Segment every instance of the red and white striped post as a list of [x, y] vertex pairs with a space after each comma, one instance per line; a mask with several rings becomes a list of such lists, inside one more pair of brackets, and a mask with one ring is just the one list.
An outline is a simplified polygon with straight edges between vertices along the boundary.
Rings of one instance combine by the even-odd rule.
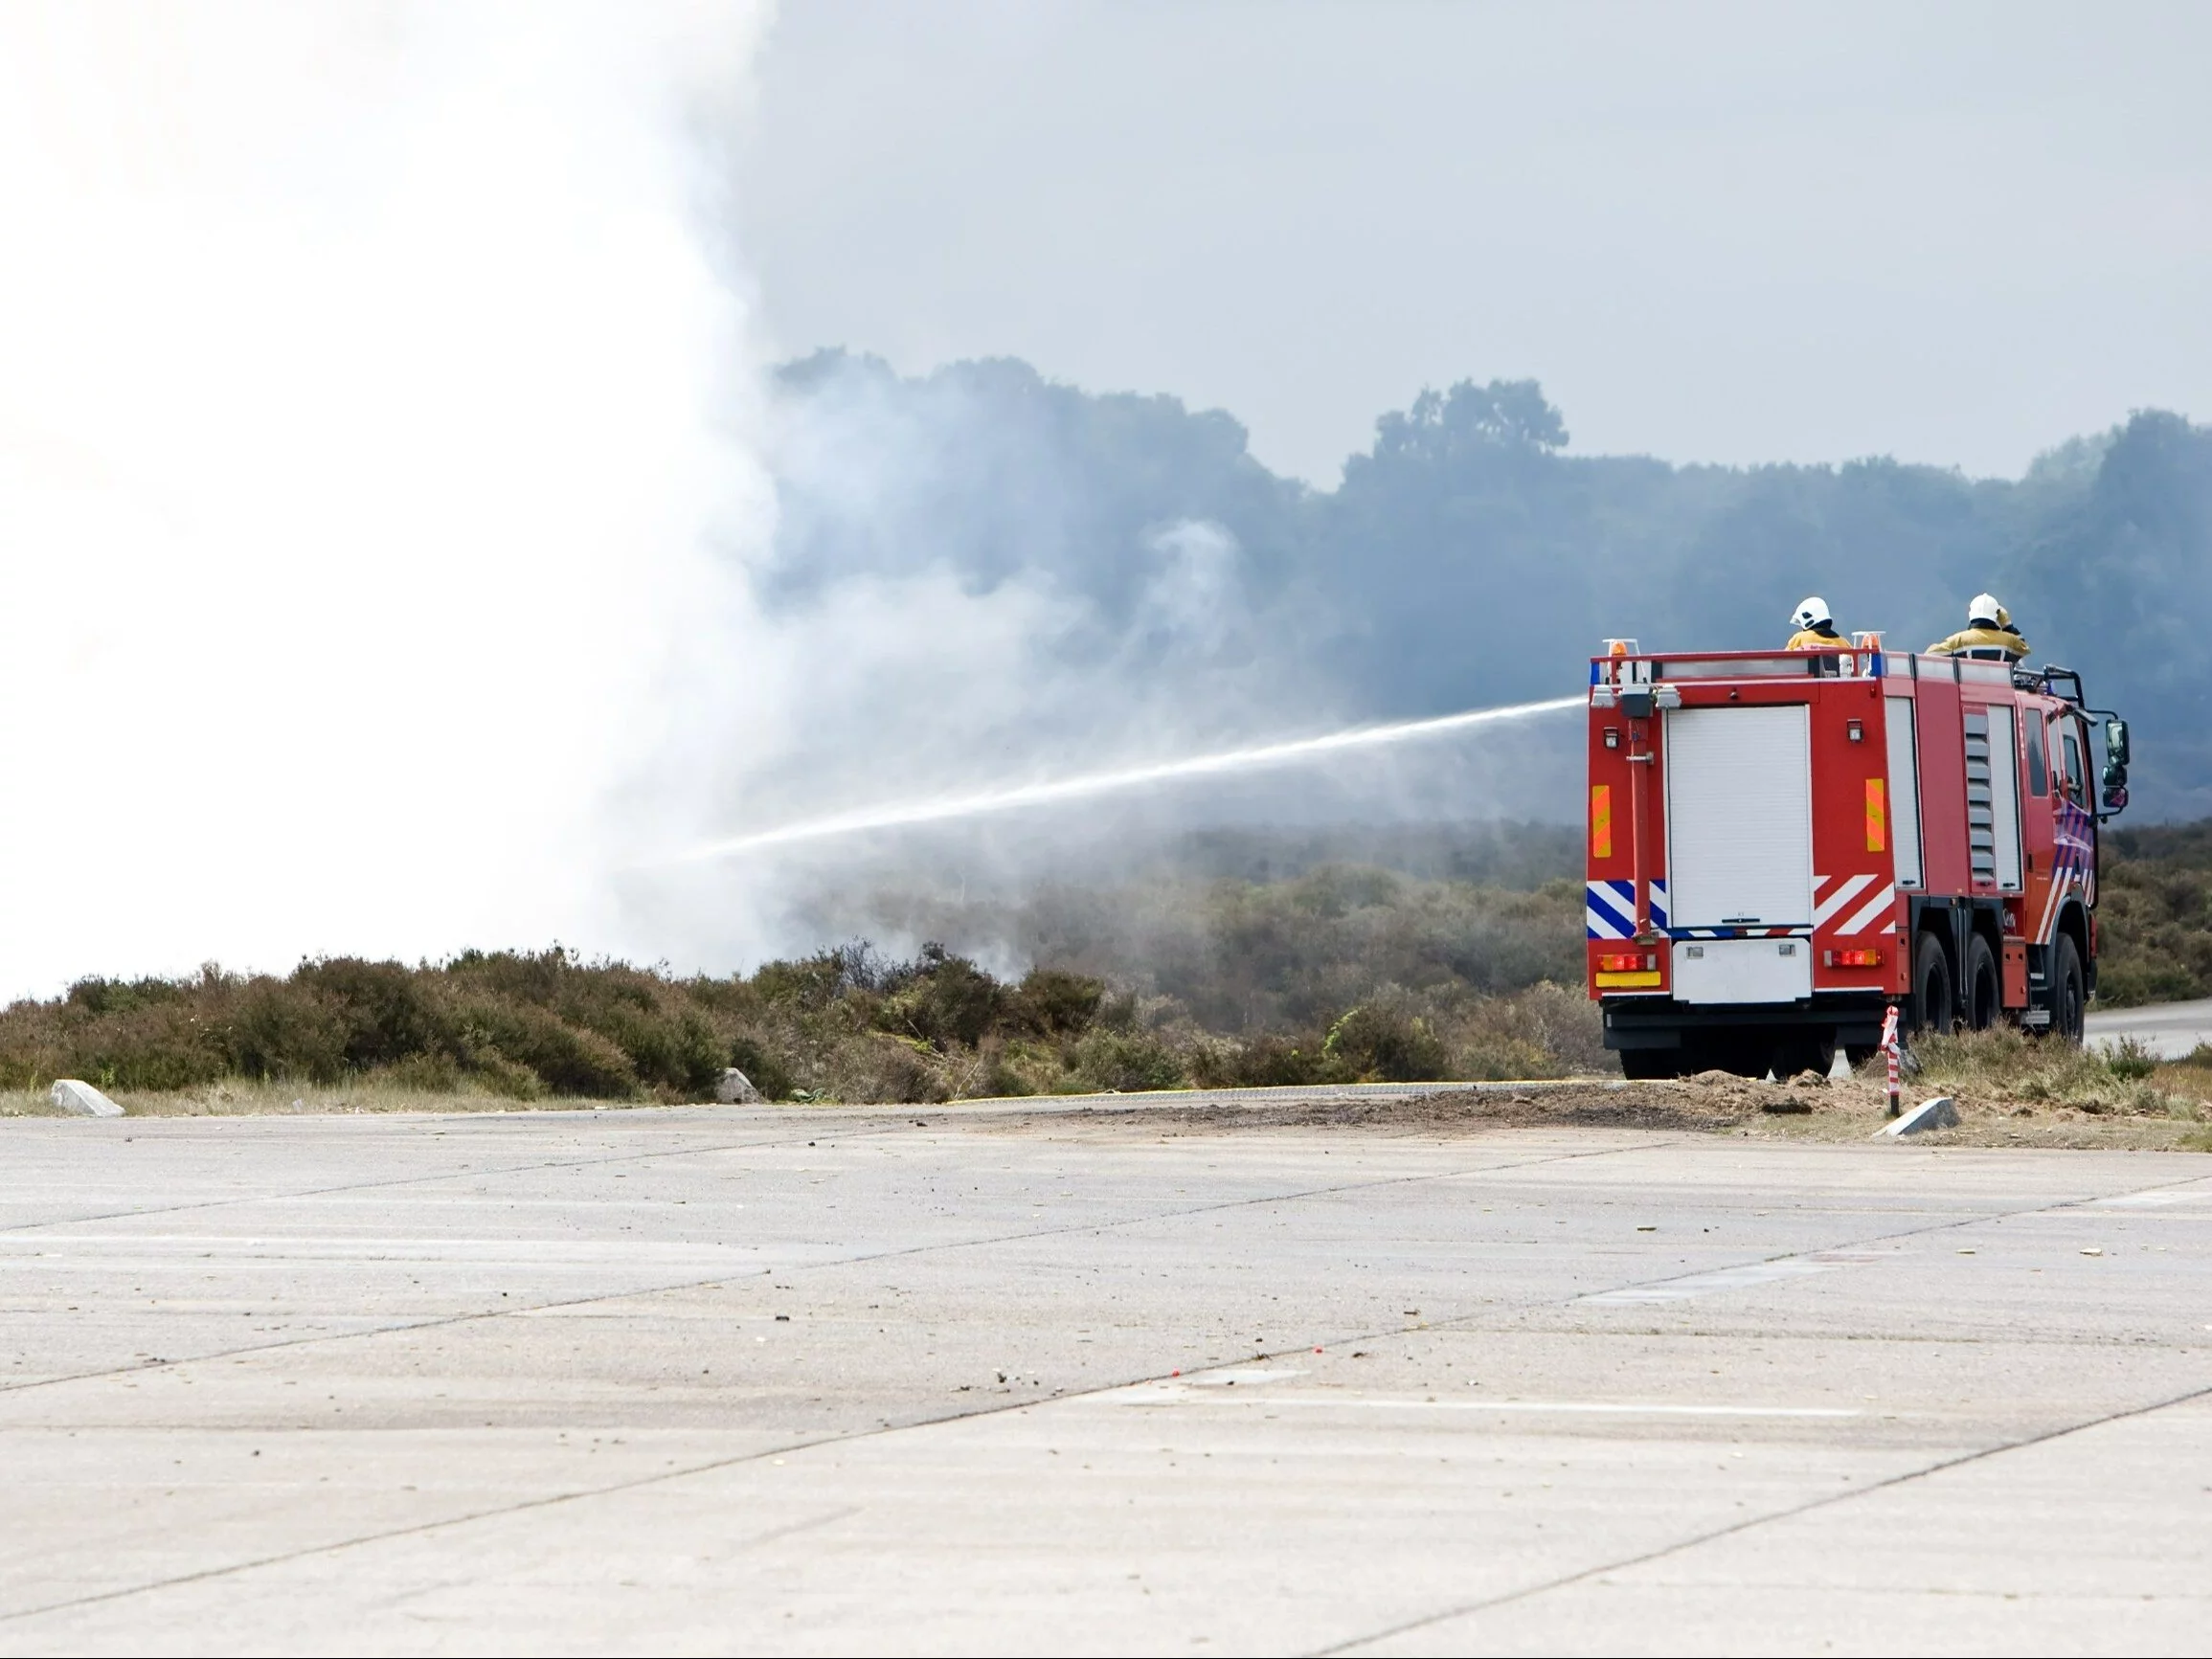
[[1886, 1059], [1887, 1115], [1894, 1118], [1900, 1114], [1900, 1064], [1899, 1009], [1892, 1003], [1886, 1010], [1882, 1041]]

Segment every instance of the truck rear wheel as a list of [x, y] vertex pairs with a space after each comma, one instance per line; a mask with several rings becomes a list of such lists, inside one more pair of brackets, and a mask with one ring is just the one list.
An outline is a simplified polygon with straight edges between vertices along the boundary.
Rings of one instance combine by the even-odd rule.
[[2086, 1009], [2086, 982], [2079, 953], [2071, 936], [2062, 933], [2056, 942], [2052, 954], [2052, 1006], [2051, 1032], [2077, 1045], [2084, 1041]]
[[2001, 986], [1995, 953], [1984, 935], [1976, 933], [1970, 938], [1966, 959], [1967, 1002], [1964, 1011], [1967, 1027], [1977, 1031], [1989, 1029], [1999, 1021], [2001, 1015]]
[[1950, 1035], [1955, 1022], [1952, 988], [1954, 983], [1947, 949], [1934, 933], [1923, 931], [1917, 936], [1914, 953], [1913, 994], [1910, 1008], [1912, 1029], [1918, 1032], [1939, 1035]]
[[1683, 1074], [1684, 1050], [1679, 1048], [1647, 1048], [1619, 1050], [1619, 1058], [1624, 1078], [1634, 1081], [1672, 1079]]

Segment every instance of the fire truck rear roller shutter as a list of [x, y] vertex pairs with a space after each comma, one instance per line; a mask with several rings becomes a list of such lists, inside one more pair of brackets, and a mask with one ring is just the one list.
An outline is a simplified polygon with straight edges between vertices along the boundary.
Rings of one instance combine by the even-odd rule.
[[1975, 880], [1995, 883], [1997, 873], [1996, 843], [1992, 796], [1988, 709], [1975, 707], [1963, 713], [1968, 834], [1971, 873]]
[[1678, 927], [1790, 926], [1810, 924], [1813, 912], [1809, 710], [1802, 704], [1686, 708], [1669, 713], [1666, 726], [1667, 860], [1673, 924]]
[[1994, 706], [1988, 709], [1991, 774], [1991, 803], [1996, 880], [2001, 890], [2018, 891], [2022, 886], [2021, 843], [2019, 798], [2020, 766], [2014, 707]]
[[1886, 697], [1885, 703], [1889, 779], [1890, 830], [1896, 878], [1900, 885], [1914, 888], [1922, 884], [1922, 868], [1917, 754], [1914, 723], [1914, 703], [1910, 697]]

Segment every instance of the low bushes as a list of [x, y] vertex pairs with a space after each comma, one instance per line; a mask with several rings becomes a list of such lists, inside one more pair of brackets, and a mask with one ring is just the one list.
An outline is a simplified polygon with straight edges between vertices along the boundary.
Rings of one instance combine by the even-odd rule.
[[2100, 952], [2097, 996], [2100, 1004], [2117, 1006], [2212, 996], [2212, 820], [2187, 824], [2117, 827], [2102, 831], [2098, 925]]
[[1207, 1028], [1180, 1002], [1060, 969], [1039, 969], [1011, 983], [939, 947], [903, 962], [853, 945], [728, 979], [683, 979], [618, 963], [586, 963], [569, 953], [475, 953], [422, 967], [343, 959], [306, 963], [286, 977], [205, 972], [186, 981], [81, 982], [60, 998], [0, 1010], [0, 1085], [32, 1088], [70, 1074], [120, 1091], [185, 1092], [231, 1078], [335, 1085], [354, 1078], [439, 1092], [476, 1092], [517, 1099], [708, 1100], [724, 1067], [735, 1065], [771, 1099], [931, 1102], [962, 1097], [1553, 1074], [1604, 1061], [1587, 1002], [1552, 984], [1495, 998], [1454, 988], [1382, 986], [1325, 1020], [1233, 1034]]
[[[1322, 864], [1275, 881], [1165, 875], [1115, 886], [1050, 886], [975, 906], [881, 895], [872, 909], [900, 931], [971, 940], [979, 954], [1046, 963], [1012, 980], [937, 944], [905, 960], [856, 942], [726, 978], [684, 977], [566, 953], [470, 953], [428, 966], [338, 958], [305, 963], [286, 977], [205, 971], [190, 979], [83, 980], [57, 998], [0, 1009], [0, 1087], [28, 1088], [69, 1075], [125, 1091], [190, 1091], [231, 1078], [335, 1084], [361, 1077], [431, 1091], [471, 1091], [513, 1098], [705, 1099], [732, 1065], [773, 1099], [901, 1101], [1170, 1087], [1537, 1077], [1614, 1070], [1582, 989], [1581, 883], [1569, 878], [1520, 888]], [[2107, 832], [2100, 1002], [2212, 993], [2212, 823]], [[2194, 1080], [2128, 1053], [2107, 1061], [2001, 1035], [1924, 1046], [1931, 1069], [2091, 1110]]]

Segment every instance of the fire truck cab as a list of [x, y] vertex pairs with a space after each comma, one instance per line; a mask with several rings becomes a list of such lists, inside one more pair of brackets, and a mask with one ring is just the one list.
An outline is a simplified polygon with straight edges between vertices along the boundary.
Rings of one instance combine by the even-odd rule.
[[[1887, 1007], [1898, 1004], [1907, 1032], [2010, 1024], [2079, 1042], [2096, 975], [2097, 826], [2127, 804], [2128, 727], [2115, 714], [2088, 709], [2079, 676], [2065, 669], [1885, 651], [1879, 635], [1859, 634], [1848, 650], [1642, 654], [1633, 640], [1611, 640], [1591, 665], [1586, 926], [1590, 996], [1602, 1006], [1605, 1040], [1631, 1078], [1680, 1076], [1713, 1067], [1751, 1075], [1828, 1068], [1839, 1046], [1857, 1064], [1877, 1048]], [[2105, 750], [2101, 796], [2090, 777], [2096, 743]]]

